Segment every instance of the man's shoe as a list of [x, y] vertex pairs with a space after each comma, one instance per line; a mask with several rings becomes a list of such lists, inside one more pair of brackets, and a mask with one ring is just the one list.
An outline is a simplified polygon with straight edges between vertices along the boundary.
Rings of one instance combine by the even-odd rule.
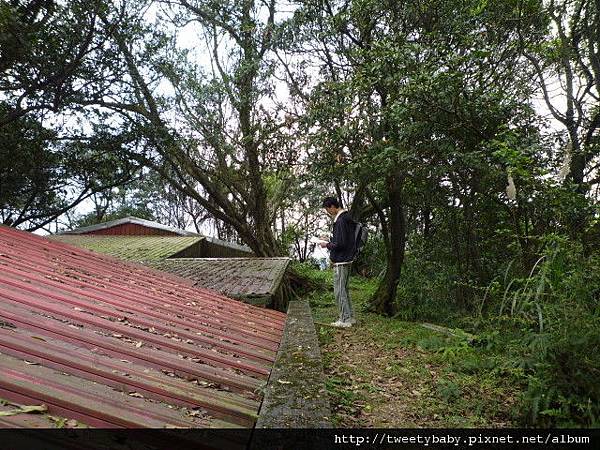
[[337, 321], [330, 324], [330, 325], [337, 328], [349, 328], [353, 325], [351, 323], [347, 322], [343, 322], [339, 320]]
[[356, 323], [356, 319], [354, 318], [349, 319], [346, 323], [348, 323], [352, 325], [355, 325]]

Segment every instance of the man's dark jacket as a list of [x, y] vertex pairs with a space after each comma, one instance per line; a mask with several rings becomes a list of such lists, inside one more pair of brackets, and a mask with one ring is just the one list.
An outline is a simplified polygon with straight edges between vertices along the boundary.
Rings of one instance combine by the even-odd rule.
[[347, 211], [345, 211], [339, 215], [333, 226], [333, 235], [327, 247], [330, 251], [330, 258], [334, 263], [347, 262], [352, 261], [355, 253], [355, 228], [356, 224]]

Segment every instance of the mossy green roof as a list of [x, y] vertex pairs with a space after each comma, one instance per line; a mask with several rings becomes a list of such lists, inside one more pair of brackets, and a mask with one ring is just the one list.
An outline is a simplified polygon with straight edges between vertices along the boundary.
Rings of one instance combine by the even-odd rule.
[[191, 280], [198, 286], [219, 291], [231, 297], [243, 298], [248, 297], [269, 296], [274, 295], [280, 284], [291, 259], [285, 257], [275, 258], [254, 258], [180, 258], [149, 262], [148, 265], [162, 271], [166, 271]]
[[137, 261], [151, 261], [162, 260], [177, 254], [202, 240], [203, 236], [125, 236], [71, 235], [55, 235], [50, 237], [61, 242], [123, 259]]

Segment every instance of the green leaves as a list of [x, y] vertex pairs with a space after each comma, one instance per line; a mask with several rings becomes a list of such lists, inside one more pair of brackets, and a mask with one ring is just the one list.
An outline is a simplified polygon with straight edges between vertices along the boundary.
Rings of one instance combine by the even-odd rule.
[[474, 4], [471, 10], [471, 14], [475, 16], [479, 15], [487, 8], [488, 4], [488, 0], [480, 0]]
[[514, 131], [509, 130], [500, 133], [487, 144], [492, 152], [492, 156], [504, 167], [508, 167], [511, 174], [526, 178], [532, 175], [532, 171], [534, 165], [533, 154], [536, 148], [525, 147], [521, 137]]

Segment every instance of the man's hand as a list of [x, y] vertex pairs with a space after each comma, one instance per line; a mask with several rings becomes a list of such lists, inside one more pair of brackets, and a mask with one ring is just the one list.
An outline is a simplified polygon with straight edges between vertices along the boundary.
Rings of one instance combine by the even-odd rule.
[[319, 244], [321, 248], [326, 248], [328, 244], [328, 242], [320, 242]]

